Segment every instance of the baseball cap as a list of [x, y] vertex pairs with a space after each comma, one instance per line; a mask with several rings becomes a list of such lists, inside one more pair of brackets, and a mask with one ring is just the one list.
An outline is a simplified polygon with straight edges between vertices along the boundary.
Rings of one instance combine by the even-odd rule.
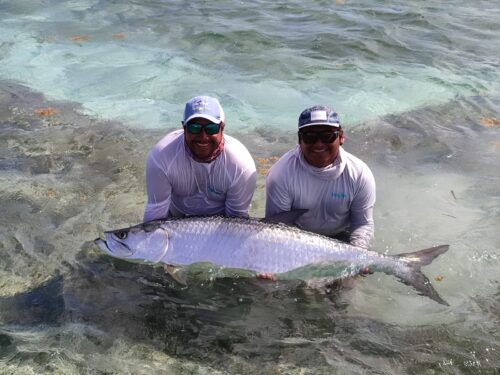
[[332, 109], [326, 106], [317, 105], [306, 109], [301, 113], [299, 117], [298, 124], [299, 129], [310, 126], [317, 125], [327, 125], [339, 128], [340, 126], [340, 119], [337, 113]]
[[184, 114], [182, 123], [187, 124], [191, 119], [196, 118], [204, 118], [217, 124], [224, 122], [225, 118], [224, 112], [218, 100], [215, 98], [208, 96], [196, 96], [188, 101], [185, 106]]

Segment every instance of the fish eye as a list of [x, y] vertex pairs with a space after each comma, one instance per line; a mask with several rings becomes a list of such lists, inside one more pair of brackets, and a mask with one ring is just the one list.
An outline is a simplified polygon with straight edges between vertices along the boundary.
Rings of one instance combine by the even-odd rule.
[[118, 239], [125, 240], [127, 238], [128, 234], [126, 231], [119, 231], [115, 233], [115, 234]]

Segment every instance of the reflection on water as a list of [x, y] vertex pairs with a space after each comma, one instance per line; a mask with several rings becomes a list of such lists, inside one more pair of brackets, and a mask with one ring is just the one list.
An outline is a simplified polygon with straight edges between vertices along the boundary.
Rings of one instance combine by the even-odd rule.
[[[496, 233], [500, 211], [499, 177], [500, 129], [482, 124], [482, 118], [499, 118], [498, 102], [487, 98], [462, 99], [436, 108], [426, 108], [398, 116], [388, 116], [368, 126], [349, 129], [346, 148], [365, 160], [374, 172], [378, 185], [376, 250], [393, 254], [423, 248], [439, 243], [451, 243], [450, 251], [424, 270], [443, 297], [452, 305], [448, 308], [434, 303], [388, 276], [377, 274], [357, 280], [351, 288], [331, 291], [305, 289], [300, 283], [226, 278], [208, 282], [196, 281], [187, 289], [176, 284], [160, 268], [123, 262], [103, 255], [90, 242], [104, 230], [135, 224], [141, 220], [145, 199], [143, 179], [145, 154], [164, 131], [133, 131], [113, 122], [103, 123], [79, 114], [77, 104], [52, 102], [11, 82], [2, 82], [0, 89], [0, 210], [0, 369], [5, 372], [170, 373], [333, 373], [490, 373], [500, 366], [498, 336], [499, 316], [498, 251], [500, 241]], [[295, 143], [296, 135], [261, 129], [245, 136], [231, 131], [227, 132], [245, 141], [261, 172], [252, 210], [254, 216], [263, 215], [265, 171], [281, 154]]]

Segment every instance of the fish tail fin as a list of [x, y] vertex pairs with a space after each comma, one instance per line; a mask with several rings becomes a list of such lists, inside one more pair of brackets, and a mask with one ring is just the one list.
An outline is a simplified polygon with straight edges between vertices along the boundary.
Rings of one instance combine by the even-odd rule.
[[406, 259], [408, 262], [409, 272], [400, 272], [395, 275], [405, 284], [413, 287], [420, 294], [428, 297], [443, 305], [449, 305], [445, 300], [441, 298], [428, 279], [421, 271], [422, 266], [430, 264], [434, 259], [448, 250], [449, 245], [440, 245], [410, 253], [406, 253], [395, 255], [398, 257]]

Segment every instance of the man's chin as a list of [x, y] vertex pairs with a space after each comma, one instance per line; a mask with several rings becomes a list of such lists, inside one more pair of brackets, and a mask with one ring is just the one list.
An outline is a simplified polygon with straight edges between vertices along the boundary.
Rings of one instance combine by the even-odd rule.
[[213, 151], [212, 148], [200, 148], [196, 147], [192, 149], [193, 154], [198, 158], [200, 159], [204, 159], [208, 158], [212, 155]]
[[321, 168], [327, 166], [332, 162], [330, 157], [328, 156], [330, 155], [315, 154], [311, 154], [305, 158], [308, 163], [316, 167]]

